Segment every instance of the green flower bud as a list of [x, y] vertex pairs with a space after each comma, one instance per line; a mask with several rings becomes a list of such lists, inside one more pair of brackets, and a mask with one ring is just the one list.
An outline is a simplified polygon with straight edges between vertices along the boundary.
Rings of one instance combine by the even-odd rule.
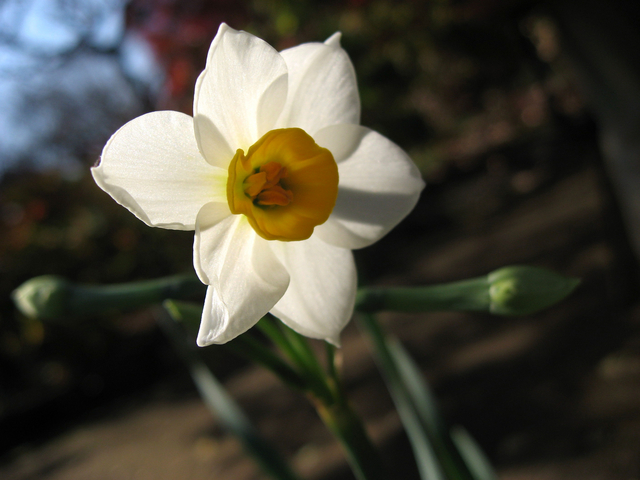
[[30, 318], [49, 319], [58, 318], [64, 315], [67, 309], [70, 289], [70, 285], [68, 281], [60, 277], [52, 275], [46, 275], [33, 278], [27, 281], [13, 291], [12, 296], [14, 302], [18, 309], [25, 315]]
[[93, 316], [100, 316], [129, 311], [160, 303], [167, 299], [188, 299], [195, 295], [202, 296], [206, 287], [193, 275], [176, 275], [158, 279], [120, 284], [89, 286], [78, 285], [56, 276], [43, 276], [30, 279], [15, 290], [12, 295], [14, 302], [20, 311], [28, 317], [46, 320], [61, 320], [65, 322], [72, 322], [82, 317]]
[[580, 283], [580, 279], [566, 277], [542, 268], [526, 266], [510, 266], [494, 271], [488, 275], [489, 284], [490, 310], [493, 314], [508, 315], [522, 315], [534, 313], [555, 304], [570, 294]]

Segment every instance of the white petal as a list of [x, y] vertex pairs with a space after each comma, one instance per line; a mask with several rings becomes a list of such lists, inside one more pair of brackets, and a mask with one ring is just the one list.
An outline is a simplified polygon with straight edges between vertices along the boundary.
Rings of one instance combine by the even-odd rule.
[[357, 278], [354, 260], [351, 251], [326, 244], [313, 235], [309, 240], [297, 242], [274, 242], [273, 249], [291, 276], [289, 287], [284, 295], [271, 311], [276, 316], [300, 334], [313, 338], [323, 339], [335, 345], [339, 345], [339, 335], [352, 316], [355, 299]]
[[299, 127], [312, 135], [325, 126], [344, 123], [358, 125], [360, 117], [360, 103], [355, 72], [347, 53], [339, 45], [340, 34], [335, 34], [324, 43], [306, 43], [281, 52], [289, 70], [289, 89], [287, 103], [277, 124], [282, 127]]
[[245, 332], [264, 316], [283, 295], [289, 282], [289, 275], [281, 263], [272, 252], [268, 242], [255, 234], [245, 217], [241, 215], [230, 215], [223, 219], [225, 211], [218, 204], [207, 204], [198, 215], [194, 251], [194, 263], [200, 279], [209, 285], [197, 342], [201, 346], [224, 343]]
[[208, 164], [199, 152], [194, 134], [192, 117], [178, 112], [163, 111], [146, 114], [127, 123], [114, 134], [103, 149], [100, 164], [92, 169], [92, 174], [99, 187], [148, 225], [173, 229], [194, 230], [196, 215], [202, 206], [211, 201], [226, 202], [226, 187], [227, 171]]
[[327, 242], [340, 247], [354, 249], [367, 246], [381, 238], [403, 219], [414, 207], [424, 186], [419, 170], [403, 150], [385, 137], [367, 128], [356, 125], [335, 125], [324, 129], [314, 135], [315, 142], [331, 151], [338, 164], [340, 179], [338, 198], [334, 209], [328, 221], [316, 228], [314, 234]]
[[245, 151], [265, 133], [273, 128], [285, 102], [287, 93], [287, 66], [278, 52], [262, 40], [248, 33], [232, 29], [223, 23], [210, 47], [206, 67], [199, 77], [195, 87], [194, 110], [196, 136], [203, 155], [211, 164], [226, 168], [238, 148]]
[[[197, 275], [204, 284], [211, 285], [215, 277], [215, 271], [212, 278], [205, 272], [215, 260], [220, 260], [217, 241], [222, 244], [220, 239], [230, 232], [238, 217], [232, 214], [227, 204], [217, 202], [205, 205], [199, 212], [196, 222], [194, 244], [194, 267]], [[201, 232], [205, 231], [207, 236], [204, 239], [204, 246]], [[217, 235], [213, 239], [212, 235]]]

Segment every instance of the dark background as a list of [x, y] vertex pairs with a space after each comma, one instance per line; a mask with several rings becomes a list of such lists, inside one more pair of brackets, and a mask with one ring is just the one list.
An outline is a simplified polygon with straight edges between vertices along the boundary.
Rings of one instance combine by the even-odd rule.
[[[332, 1], [133, 1], [123, 9], [127, 34], [136, 34], [153, 53], [158, 74], [141, 79], [123, 68], [120, 82], [101, 83], [95, 61], [122, 68], [123, 42], [100, 44], [90, 39], [96, 16], [80, 15], [78, 43], [56, 53], [27, 52], [38, 61], [31, 68], [53, 84], [78, 65], [77, 82], [93, 73], [91, 88], [77, 89], [82, 97], [47, 94], [40, 84], [12, 124], [26, 130], [46, 111], [62, 112], [23, 153], [9, 155], [8, 139], [0, 143], [0, 157], [5, 159], [0, 195], [0, 477], [12, 479], [137, 479], [264, 478], [235, 440], [224, 433], [199, 400], [185, 370], [155, 324], [156, 310], [144, 310], [116, 318], [94, 318], [74, 327], [25, 319], [11, 303], [10, 292], [32, 276], [54, 273], [82, 283], [115, 283], [191, 271], [192, 233], [147, 228], [96, 187], [88, 173], [107, 137], [128, 119], [151, 109], [173, 109], [191, 113], [193, 87], [220, 21], [256, 34], [280, 49], [308, 41], [322, 41], [338, 29], [357, 70], [362, 102], [362, 121], [407, 149], [428, 182], [416, 210], [396, 229], [373, 247], [355, 252], [362, 285], [416, 285], [456, 280], [484, 274], [503, 265], [527, 263], [582, 278], [582, 285], [569, 299], [546, 312], [516, 319], [473, 314], [380, 315], [385, 328], [398, 335], [419, 362], [450, 423], [464, 425], [485, 449], [502, 479], [640, 479], [640, 322], [637, 292], [638, 208], [635, 190], [640, 155], [638, 10], [632, 2], [559, 2], [467, 0], [413, 1], [370, 0]], [[260, 430], [305, 478], [351, 478], [342, 454], [304, 399], [284, 388], [267, 373], [209, 347], [205, 352], [215, 370]], [[342, 358], [346, 388], [397, 478], [417, 478], [407, 440], [361, 336], [353, 323], [344, 332]], [[19, 35], [6, 31], [0, 40], [13, 48], [22, 48]], [[55, 161], [41, 161], [43, 152], [62, 152]], [[14, 74], [32, 74], [16, 67]]]

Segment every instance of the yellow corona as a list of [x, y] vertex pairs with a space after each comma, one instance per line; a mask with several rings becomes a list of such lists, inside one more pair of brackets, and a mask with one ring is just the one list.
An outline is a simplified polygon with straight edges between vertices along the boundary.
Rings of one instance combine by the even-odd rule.
[[325, 222], [334, 208], [338, 192], [338, 168], [330, 151], [317, 145], [311, 136], [300, 128], [288, 128], [269, 131], [245, 152], [239, 148], [230, 164], [227, 186], [227, 199], [232, 213], [245, 215], [256, 233], [267, 240], [296, 241], [308, 239], [312, 234], [315, 227]]

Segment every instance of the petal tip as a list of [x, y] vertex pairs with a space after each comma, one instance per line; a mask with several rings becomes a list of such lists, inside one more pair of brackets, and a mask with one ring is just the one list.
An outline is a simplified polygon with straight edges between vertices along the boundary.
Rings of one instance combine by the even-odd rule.
[[341, 46], [340, 43], [342, 35], [343, 34], [339, 31], [333, 34], [324, 42], [325, 44], [326, 45], [338, 48]]
[[229, 324], [229, 312], [226, 306], [213, 287], [208, 286], [202, 313], [199, 331], [196, 340], [197, 345], [202, 347], [218, 343], [224, 343], [231, 338], [220, 341], [223, 336], [225, 331]]
[[198, 334], [197, 340], [196, 338], [196, 343], [198, 347], [206, 347], [212, 344], [212, 342], [208, 341], [207, 338], [199, 336]]
[[98, 159], [97, 163], [94, 166], [90, 167], [90, 172], [94, 179], [96, 178], [96, 175], [101, 175], [100, 170], [101, 172], [101, 159]]
[[325, 341], [330, 344], [337, 348], [341, 348], [341, 342], [339, 336], [334, 336], [336, 337], [325, 338]]
[[233, 30], [227, 23], [223, 22], [219, 25], [219, 27], [216, 36], [220, 35], [227, 31], [228, 30]]

